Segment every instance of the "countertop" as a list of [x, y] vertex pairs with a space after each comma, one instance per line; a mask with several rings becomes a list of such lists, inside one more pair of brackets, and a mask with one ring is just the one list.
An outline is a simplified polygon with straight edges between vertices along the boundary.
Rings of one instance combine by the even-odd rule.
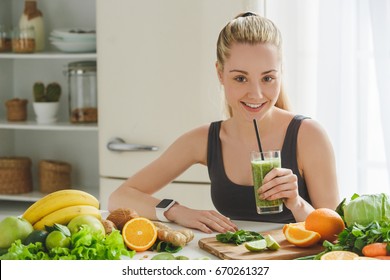
[[[213, 237], [218, 233], [207, 234], [202, 232], [198, 230], [193, 230], [195, 235], [193, 240], [189, 243], [181, 250], [173, 255], [177, 256], [182, 255], [192, 259], [207, 257], [210, 259], [218, 259], [217, 257], [198, 247], [198, 242], [201, 238]], [[32, 203], [25, 203], [21, 202], [16, 203], [13, 201], [0, 201], [0, 221], [6, 217], [11, 215], [18, 216], [22, 214], [21, 209], [26, 209]], [[282, 228], [283, 224], [271, 223], [256, 222], [242, 221], [234, 221], [239, 229], [243, 229], [253, 231], [262, 232], [280, 228]], [[138, 260], [147, 259], [151, 258], [158, 253], [155, 252], [147, 251], [145, 252], [141, 252], [137, 254], [132, 258]], [[178, 229], [183, 227], [173, 223], [167, 223], [170, 227]], [[106, 213], [102, 213], [103, 218]]]

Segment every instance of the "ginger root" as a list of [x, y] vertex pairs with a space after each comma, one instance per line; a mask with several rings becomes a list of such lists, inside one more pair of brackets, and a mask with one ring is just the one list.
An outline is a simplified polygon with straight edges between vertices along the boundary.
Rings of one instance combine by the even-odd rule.
[[167, 225], [159, 222], [154, 222], [155, 225], [157, 229], [158, 238], [161, 242], [162, 241], [168, 242], [175, 246], [178, 246], [183, 247], [193, 239], [194, 237], [193, 231], [189, 229], [174, 230]]
[[104, 227], [106, 235], [108, 235], [115, 229], [117, 229], [116, 225], [111, 221], [110, 220], [102, 219], [101, 221]]

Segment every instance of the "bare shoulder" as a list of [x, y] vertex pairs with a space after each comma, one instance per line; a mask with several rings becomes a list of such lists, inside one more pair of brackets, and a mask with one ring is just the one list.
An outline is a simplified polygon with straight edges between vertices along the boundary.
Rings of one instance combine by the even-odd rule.
[[316, 121], [312, 119], [304, 119], [301, 124], [299, 131], [299, 140], [305, 142], [312, 142], [316, 140], [319, 140], [324, 139], [322, 140], [328, 139], [328, 136], [325, 130], [321, 125], [321, 124]]
[[200, 126], [193, 129], [183, 134], [179, 139], [181, 138], [183, 140], [190, 142], [194, 142], [205, 141], [207, 142], [208, 133], [210, 125], [211, 124], [207, 124]]
[[312, 157], [318, 156], [320, 157], [326, 154], [333, 154], [333, 150], [331, 142], [325, 130], [321, 125], [321, 124], [316, 121], [312, 119], [306, 119], [302, 121], [298, 134], [298, 148], [300, 156], [308, 156]]
[[171, 149], [173, 149], [179, 153], [184, 153], [191, 157], [195, 162], [201, 163], [205, 164], [206, 160], [207, 147], [208, 143], [208, 133], [210, 124], [206, 124], [195, 128], [187, 132], [182, 135], [172, 144]]

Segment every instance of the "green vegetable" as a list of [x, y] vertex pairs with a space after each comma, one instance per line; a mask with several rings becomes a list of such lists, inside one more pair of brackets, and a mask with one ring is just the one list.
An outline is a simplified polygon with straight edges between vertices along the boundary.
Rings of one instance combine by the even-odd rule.
[[154, 244], [149, 250], [160, 252], [176, 253], [177, 252], [181, 250], [183, 248], [180, 246], [174, 246], [172, 243], [164, 241], [157, 240]]
[[308, 255], [310, 256], [306, 256], [295, 258], [295, 260], [314, 260], [316, 256], [317, 255]]
[[380, 222], [381, 221], [390, 221], [390, 197], [386, 194], [382, 193], [380, 194], [356, 195], [356, 194], [352, 197], [350, 202], [347, 205], [344, 200], [338, 207], [336, 211], [338, 212], [342, 212], [344, 220], [347, 226], [351, 226], [355, 223], [363, 226], [367, 226], [369, 224], [374, 221]]
[[370, 244], [377, 242], [390, 242], [390, 222], [386, 221], [381, 222], [373, 222], [366, 226], [355, 224], [344, 229], [338, 236], [338, 242], [335, 244], [325, 240], [323, 243], [323, 247], [325, 247], [325, 250], [315, 256], [313, 260], [319, 260], [322, 255], [330, 251], [350, 251], [356, 253], [361, 256], [362, 255], [362, 250], [365, 245]]
[[258, 240], [264, 239], [264, 237], [259, 233], [251, 231], [241, 230], [239, 230], [235, 232], [227, 231], [226, 233], [222, 234], [217, 234], [216, 237], [217, 240], [223, 243], [232, 243], [238, 245], [249, 241]]
[[15, 241], [11, 246], [6, 254], [0, 256], [0, 260], [81, 260], [118, 260], [124, 257], [133, 257], [135, 253], [134, 251], [129, 251], [125, 246], [121, 235], [118, 230], [114, 230], [111, 234], [104, 237], [99, 232], [93, 232], [89, 226], [83, 226], [78, 233], [74, 233], [71, 237], [71, 243], [70, 248], [54, 248], [48, 251], [46, 249], [41, 242], [31, 243], [27, 245], [23, 245], [20, 240]]
[[377, 242], [390, 242], [390, 221], [382, 221], [380, 222], [374, 221], [365, 226], [357, 224], [348, 227], [341, 232], [338, 237], [338, 244], [343, 247], [347, 250], [352, 251], [360, 255], [362, 255], [361, 251], [365, 245]]

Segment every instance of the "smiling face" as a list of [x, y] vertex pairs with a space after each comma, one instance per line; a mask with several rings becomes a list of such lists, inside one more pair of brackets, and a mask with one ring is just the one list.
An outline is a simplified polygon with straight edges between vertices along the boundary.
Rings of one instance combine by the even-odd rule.
[[219, 79], [221, 83], [224, 87], [226, 100], [231, 109], [234, 118], [240, 118], [244, 120], [251, 121], [254, 119], [260, 120], [269, 112], [273, 109], [278, 98], [281, 86], [281, 61], [278, 48], [272, 44], [266, 43], [250, 44], [236, 43], [232, 45], [229, 58], [227, 58], [223, 67], [217, 67]]

